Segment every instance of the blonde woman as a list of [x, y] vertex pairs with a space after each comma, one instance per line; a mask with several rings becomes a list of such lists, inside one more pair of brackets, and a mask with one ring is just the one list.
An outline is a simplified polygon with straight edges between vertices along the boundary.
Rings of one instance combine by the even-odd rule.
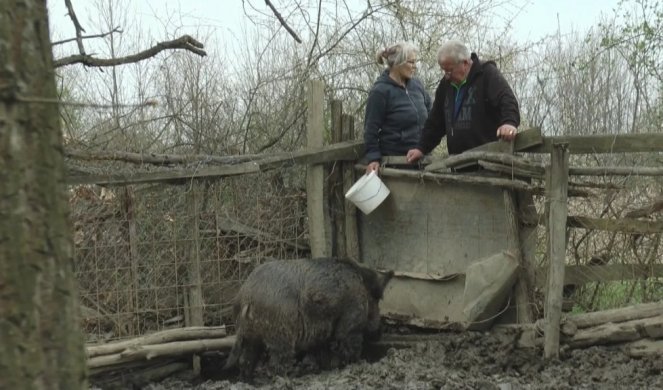
[[420, 134], [432, 105], [430, 96], [420, 81], [414, 77], [417, 67], [417, 48], [409, 42], [400, 42], [391, 46], [383, 48], [377, 51], [376, 58], [378, 64], [385, 65], [385, 69], [373, 84], [366, 105], [364, 125], [365, 157], [368, 162], [366, 173], [379, 169], [383, 156], [389, 156], [396, 155], [405, 156], [409, 150], [417, 146], [420, 140]]

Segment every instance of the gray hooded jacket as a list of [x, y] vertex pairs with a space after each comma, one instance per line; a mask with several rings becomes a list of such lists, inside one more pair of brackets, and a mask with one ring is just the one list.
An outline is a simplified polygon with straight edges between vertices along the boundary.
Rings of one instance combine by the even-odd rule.
[[389, 77], [389, 73], [386, 69], [374, 83], [368, 98], [365, 112], [364, 131], [364, 139], [367, 162], [380, 161], [382, 156], [397, 155], [405, 155], [409, 149], [415, 148], [419, 143], [421, 131], [431, 108], [431, 99], [420, 81], [415, 78], [408, 80], [405, 87], [399, 85]]

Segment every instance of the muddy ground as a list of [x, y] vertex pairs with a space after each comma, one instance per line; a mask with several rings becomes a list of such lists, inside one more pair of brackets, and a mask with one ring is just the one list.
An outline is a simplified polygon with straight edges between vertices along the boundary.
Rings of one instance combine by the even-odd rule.
[[[259, 370], [252, 384], [238, 382], [236, 377], [225, 376], [215, 365], [224, 363], [206, 359], [203, 365], [203, 378], [194, 379], [171, 377], [158, 383], [150, 383], [143, 389], [154, 390], [194, 389], [199, 390], [226, 389], [407, 389], [627, 389], [663, 389], [663, 356], [644, 359], [631, 359], [617, 348], [605, 346], [563, 351], [560, 361], [544, 361], [542, 350], [514, 348], [514, 335], [476, 332], [407, 336], [423, 339], [415, 342], [402, 343], [396, 347], [379, 346], [371, 349], [364, 360], [339, 370], [306, 374], [292, 378], [270, 378], [264, 370]], [[406, 336], [392, 336], [398, 339]], [[391, 335], [384, 338], [390, 340]]]

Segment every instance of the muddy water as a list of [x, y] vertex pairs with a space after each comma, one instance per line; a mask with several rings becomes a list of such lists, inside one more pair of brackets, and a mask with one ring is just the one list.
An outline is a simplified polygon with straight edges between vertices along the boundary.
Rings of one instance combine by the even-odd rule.
[[195, 389], [200, 390], [225, 389], [469, 389], [499, 389], [503, 390], [536, 389], [663, 389], [663, 356], [646, 359], [632, 359], [623, 354], [618, 348], [602, 347], [565, 351], [559, 361], [544, 361], [541, 350], [516, 349], [514, 345], [514, 337], [484, 333], [465, 332], [434, 335], [405, 347], [376, 348], [367, 355], [368, 359], [339, 370], [306, 374], [295, 378], [272, 378], [263, 370], [259, 369], [252, 384], [239, 382], [234, 378], [224, 377], [219, 373], [215, 376], [213, 367], [205, 370], [207, 378], [194, 380], [170, 379], [148, 385], [145, 389], [154, 390]]

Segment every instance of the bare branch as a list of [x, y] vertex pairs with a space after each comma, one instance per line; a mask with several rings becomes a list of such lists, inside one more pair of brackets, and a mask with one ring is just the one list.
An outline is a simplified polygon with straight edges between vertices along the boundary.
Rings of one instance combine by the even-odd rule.
[[318, 45], [319, 33], [320, 25], [322, 10], [322, 0], [319, 0], [318, 7], [318, 11], [316, 27], [314, 35], [314, 40], [311, 46], [308, 57], [308, 66], [312, 66], [312, 62], [313, 52]]
[[158, 43], [151, 48], [135, 54], [124, 57], [105, 59], [95, 58], [90, 55], [74, 55], [59, 59], [54, 62], [54, 68], [77, 63], [81, 63], [87, 66], [100, 67], [104, 67], [115, 66], [124, 64], [135, 63], [152, 57], [165, 50], [172, 49], [183, 49], [192, 52], [201, 56], [206, 56], [207, 54], [203, 49], [203, 44], [199, 42], [189, 35], [185, 35], [175, 40]]
[[68, 13], [74, 25], [76, 33], [76, 40], [79, 50], [80, 55], [85, 55], [85, 50], [83, 44], [82, 36], [82, 32], [85, 32], [77, 18], [70, 0], [65, 0], [65, 4], [68, 10]]
[[[120, 28], [119, 26], [114, 28], [111, 31], [104, 33], [92, 35], [82, 36], [79, 38], [84, 39], [103, 38], [111, 34], [116, 33], [121, 33], [123, 32]], [[77, 38], [72, 38], [54, 42], [52, 44], [53, 46], [58, 45], [64, 44], [75, 40], [78, 40], [78, 36]]]
[[[397, 3], [399, 0], [387, 2], [378, 7], [374, 8], [369, 3], [368, 6], [357, 20], [353, 21], [351, 25], [344, 31], [338, 36], [338, 39], [330, 44], [324, 51], [320, 52], [313, 58], [309, 58], [308, 62], [309, 66], [315, 63], [337, 47], [349, 33], [350, 33], [360, 24], [374, 14]], [[312, 49], [309, 55], [314, 51]], [[317, 37], [317, 30], [316, 32], [316, 39]]]
[[283, 27], [287, 30], [290, 34], [298, 43], [302, 43], [301, 39], [299, 37], [286, 22], [279, 12], [276, 9], [270, 1], [271, 0], [265, 0], [266, 5], [270, 8]]

